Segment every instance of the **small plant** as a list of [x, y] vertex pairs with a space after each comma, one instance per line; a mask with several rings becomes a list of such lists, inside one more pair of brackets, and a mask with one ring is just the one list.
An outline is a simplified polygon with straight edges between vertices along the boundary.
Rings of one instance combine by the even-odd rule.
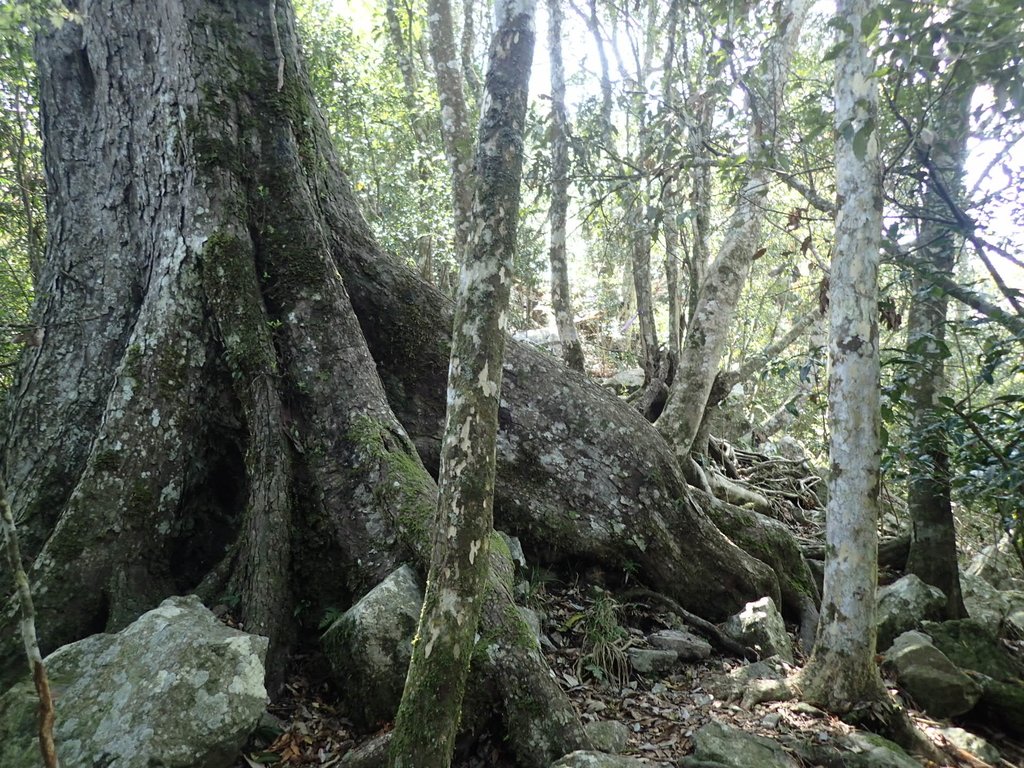
[[601, 682], [608, 683], [617, 688], [623, 687], [628, 683], [629, 667], [625, 651], [629, 644], [629, 633], [619, 624], [617, 615], [621, 607], [608, 593], [602, 591], [597, 594], [593, 603], [589, 609], [580, 615], [578, 623], [582, 636], [584, 653], [577, 662], [576, 669], [577, 676], [581, 677], [584, 669]]
[[337, 620], [343, 616], [344, 611], [333, 606], [327, 608], [318, 625], [318, 629], [321, 631], [325, 631], [333, 625]]
[[558, 581], [555, 575], [550, 571], [544, 568], [536, 566], [532, 566], [522, 596], [523, 602], [528, 605], [535, 605], [539, 602], [541, 597], [546, 594], [547, 586]]

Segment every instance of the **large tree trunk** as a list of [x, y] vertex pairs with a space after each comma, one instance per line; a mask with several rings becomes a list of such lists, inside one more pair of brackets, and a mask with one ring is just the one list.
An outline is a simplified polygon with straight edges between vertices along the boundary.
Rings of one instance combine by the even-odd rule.
[[[495, 514], [497, 526], [519, 535], [531, 551], [554, 560], [602, 562], [613, 568], [638, 569], [644, 579], [691, 610], [710, 618], [723, 618], [757, 595], [777, 595], [777, 580], [764, 564], [743, 552], [718, 531], [689, 495], [671, 450], [654, 428], [627, 404], [544, 353], [511, 341], [507, 349], [499, 427]], [[370, 251], [351, 250], [343, 254], [346, 286], [395, 411], [431, 471], [436, 473], [444, 418], [451, 303], [404, 268]]]
[[[15, 511], [30, 535], [31, 572], [44, 651], [100, 630], [119, 628], [170, 594], [196, 591], [212, 600], [239, 598], [237, 620], [272, 640], [271, 675], [280, 678], [296, 615], [311, 634], [327, 606], [346, 606], [406, 558], [425, 565], [437, 489], [393, 415], [336, 267], [346, 252], [361, 251], [382, 260], [338, 165], [299, 60], [290, 6], [280, 2], [272, 19], [264, 2], [223, 4], [197, 0], [128, 6], [93, 1], [86, 16], [40, 36], [39, 53], [50, 211], [50, 240], [35, 321], [44, 333], [23, 357], [6, 447], [5, 473], [15, 493]], [[513, 744], [526, 763], [548, 763], [584, 742], [578, 721], [535, 648], [523, 645], [507, 589], [492, 576], [483, 669], [495, 679]], [[6, 683], [21, 671], [9, 605], [3, 621], [0, 676]], [[516, 666], [518, 686], [508, 686], [506, 665]]]

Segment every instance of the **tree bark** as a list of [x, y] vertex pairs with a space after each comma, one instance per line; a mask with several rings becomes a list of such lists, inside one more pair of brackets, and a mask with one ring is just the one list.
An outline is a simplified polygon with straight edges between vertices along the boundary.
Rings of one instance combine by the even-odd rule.
[[493, 536], [493, 504], [496, 438], [507, 317], [517, 231], [527, 94], [534, 44], [534, 2], [517, 0], [498, 0], [496, 29], [490, 48], [482, 115], [478, 137], [472, 231], [461, 273], [453, 330], [447, 394], [446, 421], [440, 459], [438, 508], [433, 525], [433, 542], [422, 613], [390, 750], [394, 768], [446, 768], [450, 765], [488, 577], [489, 550]]
[[566, 222], [568, 207], [569, 168], [568, 121], [565, 104], [565, 86], [561, 44], [562, 0], [547, 0], [548, 20], [548, 47], [550, 62], [552, 117], [552, 186], [549, 216], [550, 238], [549, 258], [551, 266], [551, 298], [563, 359], [570, 368], [583, 372], [585, 365], [583, 350], [574, 321], [566, 255]]
[[[118, 629], [171, 594], [196, 591], [210, 601], [239, 600], [235, 617], [246, 629], [271, 637], [270, 675], [277, 680], [297, 622], [311, 634], [326, 608], [347, 606], [407, 558], [426, 564], [436, 488], [390, 408], [337, 269], [346, 252], [384, 259], [359, 214], [300, 66], [291, 8], [282, 1], [272, 19], [264, 2], [220, 3], [192, 1], [125, 6], [112, 0], [92, 3], [88, 15], [41, 34], [38, 45], [51, 231], [34, 321], [45, 333], [22, 359], [6, 446], [5, 475], [17, 492], [14, 510], [32, 536], [30, 573], [44, 652], [98, 631]], [[526, 631], [502, 585], [491, 584], [494, 612], [486, 621], [490, 653], [515, 660], [523, 689], [545, 692], [543, 707], [515, 698], [520, 691], [497, 685], [509, 723], [532, 713], [531, 741], [509, 734], [528, 760], [549, 762], [583, 743], [579, 724], [539, 654], [521, 644]], [[24, 668], [14, 642], [12, 602], [3, 615], [0, 679], [8, 683]]]
[[[948, 299], [945, 292], [935, 291], [926, 279], [919, 277], [914, 281], [912, 302], [908, 313], [907, 350], [910, 372], [907, 391], [911, 414], [910, 450], [912, 458], [907, 490], [907, 500], [911, 523], [911, 542], [907, 570], [942, 590], [946, 598], [946, 615], [949, 620], [967, 616], [960, 588], [955, 529], [951, 501], [951, 480], [943, 411], [937, 400], [945, 394], [945, 359], [948, 355], [945, 338]], [[932, 121], [935, 139], [930, 149], [932, 168], [941, 175], [944, 186], [959, 201], [962, 194], [962, 176], [970, 125], [970, 106], [973, 88], [960, 88], [946, 93], [936, 106], [936, 114]], [[952, 280], [956, 256], [962, 244], [962, 238], [944, 222], [948, 220], [947, 204], [932, 183], [928, 183], [922, 204], [924, 219], [919, 240], [923, 258], [938, 275]]]
[[451, 173], [454, 225], [454, 242], [457, 265], [462, 263], [470, 233], [470, 217], [472, 212], [473, 194], [472, 156], [473, 146], [471, 125], [464, 93], [461, 57], [455, 43], [452, 12], [450, 0], [427, 0], [427, 14], [430, 42], [430, 53], [434, 69], [440, 106], [440, 126], [443, 146]]
[[877, 97], [875, 66], [861, 32], [862, 22], [875, 5], [869, 0], [841, 0], [837, 10], [841, 44], [836, 64], [836, 171], [839, 211], [830, 277], [830, 362], [829, 415], [831, 464], [826, 522], [826, 557], [821, 620], [814, 651], [800, 678], [805, 699], [834, 712], [842, 713], [888, 698], [874, 659], [876, 647], [877, 523], [879, 508], [880, 456], [879, 368], [877, 286], [882, 218], [881, 173], [876, 125]]
[[[651, 587], [668, 595], [693, 612], [718, 621], [754, 598], [778, 593], [776, 578], [763, 564], [743, 552], [721, 534], [691, 498], [670, 448], [636, 410], [589, 380], [569, 370], [548, 355], [512, 341], [507, 346], [499, 429], [495, 513], [497, 526], [521, 537], [527, 548], [545, 559], [604, 563], [609, 568], [637, 569]], [[451, 303], [402, 267], [368, 251], [342, 253], [346, 285], [394, 409], [430, 470], [436, 473], [444, 416]]]

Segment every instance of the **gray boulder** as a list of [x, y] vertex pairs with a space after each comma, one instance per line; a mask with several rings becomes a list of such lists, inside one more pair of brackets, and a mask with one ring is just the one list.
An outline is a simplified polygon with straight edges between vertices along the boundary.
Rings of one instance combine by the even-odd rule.
[[1013, 605], [1009, 610], [1003, 620], [1003, 626], [1004, 632], [1010, 639], [1017, 640], [1024, 640], [1024, 605]]
[[765, 597], [759, 600], [748, 603], [741, 612], [730, 617], [726, 622], [723, 628], [726, 634], [738, 641], [759, 651], [762, 657], [777, 655], [789, 663], [794, 663], [795, 658], [792, 642], [786, 631], [783, 619], [771, 598]]
[[711, 721], [694, 734], [694, 757], [698, 760], [717, 763], [732, 768], [798, 768], [800, 763], [777, 743], [768, 739], [716, 721]]
[[643, 674], [662, 674], [671, 670], [678, 661], [678, 656], [675, 651], [660, 649], [628, 648], [627, 653], [632, 668], [637, 672]]
[[1010, 534], [1004, 534], [998, 542], [987, 546], [974, 556], [966, 569], [967, 575], [980, 577], [999, 590], [1024, 590], [1024, 567], [1014, 547]]
[[1001, 624], [1011, 607], [1008, 598], [984, 579], [979, 576], [961, 572], [960, 577], [962, 596], [969, 615], [973, 619], [982, 623], [991, 628], [993, 632], [998, 632]]
[[602, 380], [601, 385], [613, 390], [618, 394], [623, 394], [631, 392], [644, 386], [645, 380], [645, 375], [643, 370], [639, 368], [622, 370], [613, 376]]
[[885, 660], [895, 671], [899, 686], [909, 694], [921, 709], [936, 717], [946, 718], [961, 715], [973, 709], [982, 696], [982, 687], [953, 664], [948, 657], [936, 648], [927, 635], [915, 630], [900, 634], [885, 655]]
[[584, 725], [584, 731], [591, 743], [597, 750], [605, 753], [620, 754], [627, 748], [630, 730], [623, 722], [616, 720], [593, 721]]
[[876, 734], [859, 731], [854, 731], [843, 738], [842, 745], [854, 751], [852, 755], [847, 757], [847, 765], [855, 764], [864, 768], [874, 768], [882, 766], [889, 768], [920, 768], [921, 764], [909, 755], [898, 745]]
[[779, 657], [775, 656], [745, 666], [739, 667], [732, 671], [714, 678], [708, 684], [708, 689], [715, 697], [729, 701], [739, 700], [751, 691], [758, 692], [765, 690], [781, 689], [785, 684], [787, 673], [783, 662]]
[[[194, 597], [171, 597], [117, 634], [98, 634], [58, 649], [45, 660], [56, 698], [57, 719], [55, 734], [59, 760], [64, 768], [92, 768], [99, 765], [120, 768], [227, 768], [233, 764], [241, 748], [265, 710], [264, 663], [268, 639], [225, 627]], [[0, 697], [0, 766], [25, 767], [40, 765], [36, 720], [38, 703], [31, 680], [24, 680]]]
[[334, 622], [321, 638], [321, 644], [335, 680], [344, 692], [350, 692], [344, 698], [351, 703], [359, 703], [348, 714], [359, 729], [369, 730], [393, 718], [400, 702], [405, 679], [412, 653], [411, 643], [416, 631], [423, 598], [415, 572], [409, 566], [401, 566]]
[[653, 647], [673, 651], [678, 655], [680, 661], [696, 661], [708, 658], [711, 654], [712, 649], [709, 643], [701, 638], [682, 630], [665, 629], [653, 633], [648, 636], [648, 641]]
[[577, 750], [561, 758], [553, 764], [550, 768], [657, 768], [664, 764], [636, 758], [608, 754], [603, 752], [586, 750]]
[[921, 621], [942, 619], [945, 603], [945, 597], [940, 589], [927, 584], [914, 574], [909, 574], [878, 590], [877, 599], [878, 648], [887, 649], [896, 637], [904, 632], [920, 627]]
[[1000, 753], [993, 745], [983, 738], [958, 727], [939, 728], [941, 735], [956, 747], [969, 753], [991, 765], [998, 765], [1000, 761]]

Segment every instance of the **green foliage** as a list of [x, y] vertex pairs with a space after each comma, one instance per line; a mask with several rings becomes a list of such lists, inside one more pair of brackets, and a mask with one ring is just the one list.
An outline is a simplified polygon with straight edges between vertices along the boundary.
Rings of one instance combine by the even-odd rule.
[[628, 683], [629, 669], [625, 652], [629, 638], [628, 633], [619, 623], [617, 614], [622, 608], [612, 596], [602, 590], [598, 590], [589, 608], [571, 615], [564, 625], [563, 630], [575, 629], [580, 634], [583, 653], [576, 665], [576, 675], [582, 677], [584, 670], [599, 681], [620, 688]]
[[[354, 28], [349, 19], [369, 12], [365, 5], [348, 14], [339, 13], [328, 0], [297, 0], [296, 7], [307, 65], [320, 109], [325, 116], [340, 159], [363, 211], [383, 247], [413, 265], [421, 264], [421, 249], [429, 243], [436, 276], [450, 274], [457, 261], [452, 249], [451, 201], [445, 160], [435, 122], [439, 107], [429, 77], [420, 76], [415, 113], [410, 111], [382, 18], [374, 17], [372, 30]], [[416, 26], [405, 33], [420, 36], [425, 32]], [[418, 135], [429, 139], [427, 145], [418, 140]]]
[[0, 44], [0, 390], [10, 386], [14, 362], [24, 340], [33, 334], [28, 322], [28, 313], [33, 294], [33, 271], [41, 264], [45, 238], [44, 184], [41, 155], [41, 141], [37, 133], [38, 103], [35, 69], [31, 56], [31, 36], [25, 34], [30, 18], [21, 18], [26, 9], [17, 10], [17, 3], [14, 8], [5, 7], [0, 15], [0, 24], [17, 24], [23, 33], [5, 35]]

